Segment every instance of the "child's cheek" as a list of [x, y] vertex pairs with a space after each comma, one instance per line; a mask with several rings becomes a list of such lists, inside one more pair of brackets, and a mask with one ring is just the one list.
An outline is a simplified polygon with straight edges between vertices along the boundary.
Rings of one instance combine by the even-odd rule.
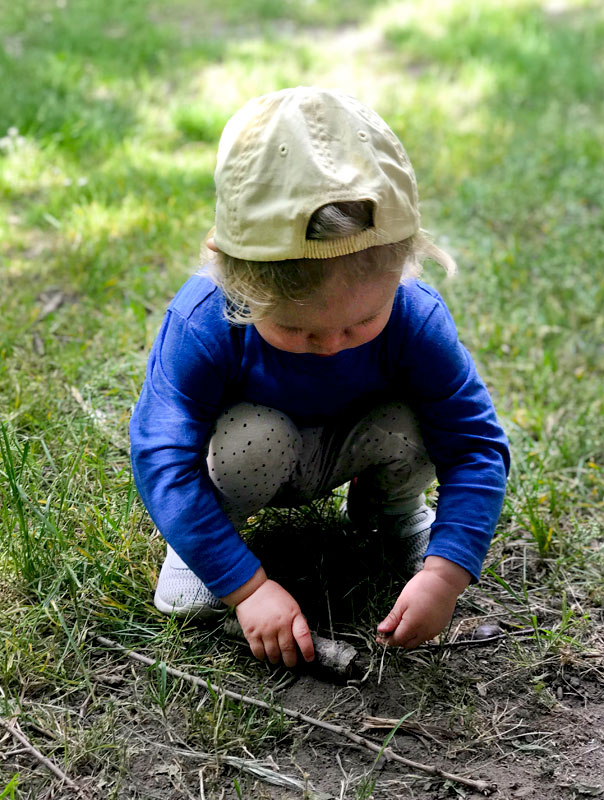
[[386, 327], [388, 323], [390, 315], [390, 311], [378, 319], [371, 325], [367, 333], [367, 337], [365, 341], [371, 341], [382, 333]]
[[356, 347], [369, 342], [378, 336], [382, 331], [384, 326], [380, 324], [374, 324], [365, 326], [356, 333], [352, 346]]
[[288, 350], [288, 351], [292, 349], [292, 337], [285, 334], [274, 334], [272, 343], [277, 347], [284, 350]]

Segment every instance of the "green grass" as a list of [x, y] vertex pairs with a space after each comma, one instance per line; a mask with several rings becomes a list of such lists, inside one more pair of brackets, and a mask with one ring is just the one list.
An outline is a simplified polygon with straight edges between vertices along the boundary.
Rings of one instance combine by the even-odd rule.
[[[125, 738], [130, 707], [155, 726], [181, 709], [183, 736], [216, 753], [246, 747], [257, 753], [290, 735], [278, 715], [254, 715], [214, 696], [202, 701], [189, 687], [156, 673], [135, 678], [134, 699], [119, 682], [110, 690], [115, 661], [103, 665], [93, 636], [101, 632], [183, 669], [269, 694], [280, 678], [214, 637], [160, 618], [150, 603], [163, 548], [134, 491], [127, 452], [127, 422], [142, 382], [147, 354], [167, 302], [197, 264], [200, 240], [212, 224], [214, 150], [224, 122], [249, 96], [299, 83], [345, 86], [379, 110], [401, 137], [418, 174], [424, 224], [459, 261], [460, 275], [450, 283], [430, 264], [425, 277], [442, 291], [491, 391], [511, 441], [515, 461], [508, 496], [489, 563], [518, 596], [487, 576], [482, 590], [530, 624], [533, 606], [571, 592], [573, 615], [561, 606], [532, 640], [540, 657], [587, 645], [585, 617], [603, 605], [601, 523], [604, 506], [604, 305], [601, 149], [604, 138], [604, 16], [599, 4], [572, 0], [559, 12], [529, 0], [505, 3], [435, 0], [423, 3], [275, 3], [117, 2], [28, 0], [0, 7], [0, 594], [4, 657], [0, 658], [2, 714], [16, 715], [33, 739], [32, 723], [54, 732], [53, 748], [69, 773], [99, 776], [108, 760], [108, 798], [135, 752]], [[367, 636], [395, 588], [387, 581], [373, 597], [371, 579], [358, 575], [354, 591], [339, 605], [337, 587], [330, 592], [331, 611], [349, 619]], [[18, 797], [32, 776], [17, 778], [0, 764], [0, 793]], [[93, 715], [87, 725], [76, 714], [50, 715], [47, 706], [78, 709], [88, 696]], [[307, 570], [323, 579], [333, 573], [337, 551]], [[272, 521], [253, 534], [270, 544]], [[422, 710], [429, 687], [410, 695]], [[327, 625], [325, 599], [313, 612]], [[302, 524], [318, 525], [312, 511]]]

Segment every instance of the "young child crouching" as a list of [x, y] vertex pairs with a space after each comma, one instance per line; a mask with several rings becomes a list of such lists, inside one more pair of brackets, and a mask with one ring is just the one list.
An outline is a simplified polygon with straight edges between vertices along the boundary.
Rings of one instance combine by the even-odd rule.
[[[377, 114], [342, 92], [302, 87], [272, 93], [249, 102], [227, 124], [218, 149], [215, 233], [207, 244], [216, 254], [210, 266], [186, 282], [170, 305], [149, 358], [146, 379], [131, 421], [132, 462], [137, 486], [148, 511], [169, 546], [154, 598], [157, 608], [168, 614], [210, 616], [225, 605], [233, 606], [255, 657], [294, 666], [298, 650], [307, 661], [314, 657], [308, 624], [295, 598], [270, 577], [238, 533], [247, 518], [265, 506], [306, 504], [351, 480], [345, 513], [359, 534], [399, 540], [399, 563], [393, 566], [409, 578], [389, 615], [378, 625], [377, 640], [410, 649], [440, 633], [450, 620], [459, 593], [479, 575], [501, 508], [509, 462], [507, 443], [487, 392], [439, 294], [418, 280], [421, 256], [430, 256], [451, 272], [455, 263], [421, 235], [415, 174], [400, 142]], [[436, 514], [426, 506], [424, 492], [436, 476], [440, 484]]]

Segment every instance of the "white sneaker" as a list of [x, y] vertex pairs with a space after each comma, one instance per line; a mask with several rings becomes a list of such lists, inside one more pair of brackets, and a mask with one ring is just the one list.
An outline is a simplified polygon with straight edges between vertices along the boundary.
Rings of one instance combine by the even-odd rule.
[[434, 511], [422, 502], [415, 508], [404, 513], [396, 514], [388, 514], [380, 513], [374, 514], [370, 521], [364, 523], [356, 524], [348, 510], [348, 505], [345, 500], [340, 507], [340, 515], [345, 525], [349, 525], [357, 530], [362, 531], [368, 536], [377, 535], [382, 537], [385, 547], [391, 551], [396, 563], [398, 571], [406, 578], [412, 577], [423, 568], [423, 557], [429, 543], [431, 527], [436, 516]]
[[435, 512], [423, 503], [416, 509], [406, 514], [390, 515], [381, 515], [378, 530], [385, 537], [386, 543], [395, 553], [398, 570], [406, 577], [411, 577], [423, 569], [423, 558], [429, 543], [431, 528], [436, 516]]
[[214, 619], [226, 611], [226, 606], [214, 596], [201, 580], [189, 569], [172, 548], [168, 545], [166, 558], [161, 569], [154, 597], [155, 607], [162, 613], [179, 617], [186, 617], [209, 620]]

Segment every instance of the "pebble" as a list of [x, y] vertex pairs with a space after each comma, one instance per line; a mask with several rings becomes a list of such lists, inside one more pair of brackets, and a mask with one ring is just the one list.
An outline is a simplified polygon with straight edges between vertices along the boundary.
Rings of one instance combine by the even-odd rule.
[[503, 630], [498, 625], [490, 624], [483, 624], [474, 629], [473, 634], [473, 639], [478, 640], [492, 638], [503, 634]]

